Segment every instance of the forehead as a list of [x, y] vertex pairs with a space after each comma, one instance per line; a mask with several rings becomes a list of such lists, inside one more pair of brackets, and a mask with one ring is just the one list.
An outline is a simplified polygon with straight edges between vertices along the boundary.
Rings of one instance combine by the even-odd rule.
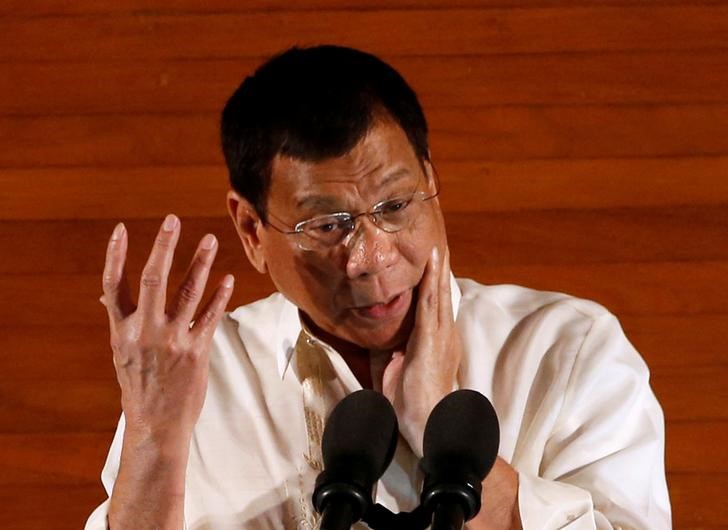
[[394, 121], [376, 121], [358, 144], [343, 156], [318, 162], [304, 161], [278, 155], [273, 161], [268, 201], [271, 208], [275, 205], [297, 210], [305, 209], [314, 205], [323, 206], [327, 203], [355, 202], [358, 198], [365, 199], [377, 198], [383, 191], [415, 185], [423, 173], [416, 155], [403, 130]]

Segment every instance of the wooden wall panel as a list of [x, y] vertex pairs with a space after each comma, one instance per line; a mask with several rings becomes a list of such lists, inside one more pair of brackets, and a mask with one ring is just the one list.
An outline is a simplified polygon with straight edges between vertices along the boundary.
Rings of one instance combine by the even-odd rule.
[[68, 486], [61, 487], [51, 484], [40, 486], [0, 486], [0, 504], [4, 509], [4, 517], [9, 521], [13, 521], [13, 530], [38, 530], [42, 529], [75, 530], [82, 528], [90, 512], [87, 506], [98, 506], [106, 497], [100, 485]]
[[0, 387], [5, 380], [14, 381], [30, 381], [45, 380], [68, 381], [69, 386], [73, 380], [101, 380], [115, 382], [115, 374], [111, 359], [111, 350], [109, 346], [109, 331], [102, 310], [92, 323], [81, 326], [68, 327], [55, 325], [51, 322], [42, 323], [37, 326], [27, 325], [0, 328], [0, 349], [3, 353], [0, 357]]
[[69, 16], [24, 18], [14, 17], [0, 18], [0, 61], [29, 61], [105, 59], [110, 60], [187, 59], [234, 57], [263, 57], [293, 44], [341, 43], [385, 55], [465, 55], [578, 52], [588, 51], [693, 50], [724, 47], [728, 27], [728, 7], [721, 5], [653, 5], [628, 8], [603, 6], [514, 9], [387, 9], [358, 11], [355, 17], [347, 10], [315, 11], [281, 11], [213, 14], [161, 13], [77, 17]]
[[3, 381], [0, 391], [0, 432], [9, 434], [36, 433], [34, 434], [93, 432], [108, 432], [116, 426], [118, 419], [120, 406], [118, 386], [105, 380], [91, 381], [83, 380], [59, 381], [30, 380], [26, 381]]
[[[0, 15], [9, 15], [26, 17], [126, 13], [154, 14], [159, 12], [172, 13], [221, 13], [240, 12], [243, 8], [238, 0], [209, 0], [203, 3], [196, 0], [115, 0], [111, 2], [96, 2], [92, 0], [78, 0], [72, 3], [61, 0], [6, 0], [0, 7]], [[293, 4], [285, 0], [246, 0], [244, 8], [246, 12], [263, 11], [311, 11], [330, 10], [355, 11], [366, 10], [428, 8], [442, 9], [465, 8], [515, 8], [538, 7], [576, 7], [593, 5], [594, 1], [586, 0], [391, 0], [312, 0], [308, 2]], [[636, 6], [701, 5], [721, 4], [724, 0], [600, 0], [599, 5], [632, 7]]]
[[0, 479], [0, 488], [7, 486], [58, 486], [62, 487], [73, 486], [90, 486], [99, 484], [99, 467], [105, 460], [112, 438], [108, 432], [59, 433], [55, 432], [50, 434], [38, 434], [30, 438], [25, 434], [0, 434], [0, 453], [6, 456], [7, 467]]
[[[507, 105], [583, 105], [724, 103], [728, 92], [728, 54], [723, 50], [708, 50], [701, 52], [679, 50], [564, 53], [553, 54], [392, 57], [392, 62], [415, 87], [422, 102], [428, 109], [460, 107], [474, 108]], [[241, 82], [245, 73], [252, 72], [260, 60], [256, 58], [132, 61], [108, 61], [97, 58], [83, 61], [59, 62], [15, 62], [4, 65], [5, 75], [0, 78], [0, 112], [11, 115], [154, 113], [218, 113], [234, 87]], [[58, 90], [66, 85], [73, 85], [75, 90]]]
[[131, 235], [129, 266], [134, 285], [159, 222], [171, 210], [182, 216], [183, 233], [172, 280], [178, 282], [199, 238], [209, 230], [219, 235], [221, 246], [212, 282], [231, 270], [238, 278], [232, 306], [262, 297], [274, 288], [246, 263], [225, 211], [226, 176], [218, 144], [217, 124], [220, 108], [232, 90], [262, 59], [290, 45], [334, 41], [378, 52], [403, 72], [420, 95], [431, 123], [433, 155], [439, 172], [455, 272], [488, 283], [517, 283], [596, 299], [618, 315], [626, 332], [651, 367], [652, 385], [667, 415], [666, 463], [677, 530], [728, 528], [725, 494], [728, 483], [727, 353], [724, 338], [728, 329], [728, 139], [728, 6], [721, 0], [351, 0], [316, 0], [294, 7], [282, 0], [140, 0], [91, 1], [7, 0], [0, 5], [0, 303], [0, 453], [0, 506], [9, 529], [76, 529], [104, 495], [98, 477], [119, 413], [119, 392], [110, 358], [105, 310], [98, 301], [105, 243], [116, 221], [125, 220]]

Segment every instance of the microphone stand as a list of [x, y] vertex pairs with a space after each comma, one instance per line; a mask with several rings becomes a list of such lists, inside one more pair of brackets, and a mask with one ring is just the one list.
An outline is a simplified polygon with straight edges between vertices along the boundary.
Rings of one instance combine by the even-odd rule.
[[465, 522], [462, 508], [459, 504], [449, 503], [439, 503], [434, 512], [431, 529], [434, 530], [462, 530]]
[[431, 522], [431, 513], [421, 505], [411, 512], [401, 512], [396, 514], [380, 504], [373, 504], [361, 519], [373, 530], [424, 530], [430, 526]]

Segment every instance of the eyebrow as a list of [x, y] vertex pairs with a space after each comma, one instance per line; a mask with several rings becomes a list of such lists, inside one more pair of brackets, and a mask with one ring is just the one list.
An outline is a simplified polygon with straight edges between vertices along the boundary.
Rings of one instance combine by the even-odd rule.
[[332, 210], [336, 210], [337, 208], [338, 200], [332, 196], [327, 196], [313, 195], [300, 199], [295, 206], [300, 209], [311, 210], [325, 209]]
[[[296, 208], [315, 210], [319, 209], [336, 210], [340, 211], [340, 202], [337, 197], [325, 195], [309, 195], [299, 199], [296, 204]], [[410, 171], [406, 168], [400, 168], [385, 176], [379, 187], [382, 189], [410, 175]]]

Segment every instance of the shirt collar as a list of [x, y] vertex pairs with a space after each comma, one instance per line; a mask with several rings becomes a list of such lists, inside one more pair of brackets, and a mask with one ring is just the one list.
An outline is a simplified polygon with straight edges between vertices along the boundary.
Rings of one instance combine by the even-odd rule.
[[[279, 337], [282, 339], [276, 351], [276, 359], [279, 376], [283, 379], [291, 361], [299, 335], [303, 332], [308, 339], [317, 342], [324, 348], [332, 349], [328, 344], [315, 337], [315, 336], [302, 321], [298, 308], [286, 298], [282, 296], [283, 302], [283, 306], [279, 316], [274, 337]], [[451, 299], [454, 318], [457, 318], [461, 297], [461, 292], [452, 272], [450, 277], [451, 293]]]

